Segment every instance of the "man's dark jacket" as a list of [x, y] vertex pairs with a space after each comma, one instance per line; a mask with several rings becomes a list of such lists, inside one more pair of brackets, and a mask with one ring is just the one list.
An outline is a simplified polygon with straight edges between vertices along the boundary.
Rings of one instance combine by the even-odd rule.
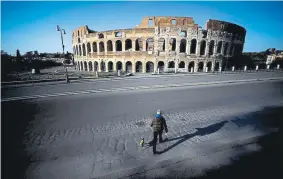
[[163, 131], [165, 127], [165, 132], [167, 133], [168, 131], [166, 122], [163, 116], [161, 114], [160, 117], [156, 117], [152, 120], [151, 127], [153, 127], [153, 130], [154, 132]]

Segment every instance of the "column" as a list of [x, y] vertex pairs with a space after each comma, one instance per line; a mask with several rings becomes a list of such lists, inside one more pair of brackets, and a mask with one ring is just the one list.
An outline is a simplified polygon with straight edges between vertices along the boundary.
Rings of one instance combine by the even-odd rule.
[[197, 41], [196, 50], [196, 55], [199, 56], [200, 56], [200, 43], [201, 42]]
[[146, 73], [146, 61], [144, 59], [142, 62], [142, 73]]
[[208, 42], [206, 43], [205, 56], [208, 56], [209, 54], [209, 50], [210, 42]]
[[122, 51], [125, 52], [125, 40], [122, 40]]
[[87, 62], [87, 71], [89, 72], [90, 71], [89, 62]]
[[194, 72], [198, 72], [198, 67], [199, 65], [197, 61], [194, 66]]
[[98, 70], [96, 71], [101, 72], [101, 62], [102, 61], [98, 60], [97, 70], [98, 68]]
[[188, 72], [189, 71], [188, 66], [188, 60], [186, 58], [185, 63], [185, 71]]
[[164, 72], [168, 71], [168, 60], [166, 60], [168, 59], [164, 60]]
[[105, 72], [109, 72], [108, 69], [108, 62], [105, 62]]
[[122, 71], [125, 71], [126, 73], [126, 63], [124, 59], [122, 62]]
[[116, 41], [114, 41], [113, 43], [112, 41], [113, 48], [113, 52], [116, 52]]
[[191, 40], [187, 40], [186, 47], [186, 54], [189, 55], [190, 53]]
[[132, 73], [136, 73], [135, 62], [133, 62], [132, 65]]
[[217, 55], [217, 51], [218, 43], [217, 44], [215, 40], [215, 43], [213, 51], [213, 52], [214, 57], [216, 53]]
[[215, 61], [213, 60], [211, 64], [211, 71], [214, 72], [215, 70], [214, 71], [215, 65]]
[[104, 49], [106, 50], [104, 50], [107, 54], [107, 49], [108, 45], [106, 41], [106, 44], [104, 41]]
[[224, 55], [224, 51], [226, 42], [224, 40], [222, 43], [221, 54]]
[[180, 40], [176, 40], [176, 54], [179, 54], [180, 52]]
[[143, 45], [143, 51], [146, 51], [146, 39], [144, 39], [142, 43], [143, 43], [142, 47]]
[[207, 72], [206, 71], [207, 62], [204, 62], [203, 65], [203, 72]]
[[154, 72], [156, 72], [157, 74], [158, 64], [156, 57], [154, 60]]
[[136, 47], [136, 41], [134, 40], [132, 40], [132, 51], [135, 51]]
[[115, 59], [113, 62], [113, 71], [116, 72], [117, 70], [117, 68], [116, 63], [117, 63]]
[[227, 51], [227, 55], [225, 56], [230, 56], [230, 50], [232, 46], [232, 43], [229, 43], [228, 46]]
[[100, 51], [100, 47], [98, 42], [97, 44], [97, 52], [99, 55]]

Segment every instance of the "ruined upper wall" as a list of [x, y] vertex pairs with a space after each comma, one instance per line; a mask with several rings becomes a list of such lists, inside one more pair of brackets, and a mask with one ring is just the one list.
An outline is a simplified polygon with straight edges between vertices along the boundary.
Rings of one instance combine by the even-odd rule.
[[214, 31], [220, 31], [224, 32], [224, 31], [229, 33], [236, 34], [240, 36], [245, 37], [246, 33], [246, 29], [238, 25], [231, 23], [223, 21], [215, 20], [213, 20], [209, 19], [206, 24], [206, 28], [207, 30], [210, 29]]
[[137, 28], [147, 28], [159, 26], [160, 27], [167, 26], [165, 27], [183, 26], [192, 26], [192, 27], [196, 25], [192, 17], [185, 17], [161, 16], [155, 16], [151, 17], [144, 17], [142, 20], [141, 24], [136, 27]]

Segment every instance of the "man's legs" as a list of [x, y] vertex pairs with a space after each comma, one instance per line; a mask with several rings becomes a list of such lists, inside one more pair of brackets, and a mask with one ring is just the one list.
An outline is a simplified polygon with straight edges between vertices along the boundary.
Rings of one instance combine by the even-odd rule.
[[159, 137], [159, 143], [162, 143], [163, 141], [162, 135], [163, 131], [161, 129], [158, 133]]
[[157, 138], [158, 132], [153, 132], [154, 137], [153, 140], [153, 154], [157, 153], [156, 152], [156, 150]]

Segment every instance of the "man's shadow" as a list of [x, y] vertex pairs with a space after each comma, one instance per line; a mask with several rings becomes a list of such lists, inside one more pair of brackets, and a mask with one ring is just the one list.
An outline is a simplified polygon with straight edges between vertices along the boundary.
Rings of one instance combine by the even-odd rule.
[[177, 142], [165, 149], [161, 151], [158, 151], [157, 154], [161, 154], [167, 152], [178, 145], [191, 138], [198, 135], [198, 136], [202, 136], [210, 134], [215, 132], [222, 128], [228, 121], [226, 120], [221, 122], [202, 128], [196, 128], [197, 131], [195, 133], [191, 134], [187, 134], [179, 137], [173, 138], [168, 139], [163, 141], [163, 143], [166, 142], [178, 140]]

